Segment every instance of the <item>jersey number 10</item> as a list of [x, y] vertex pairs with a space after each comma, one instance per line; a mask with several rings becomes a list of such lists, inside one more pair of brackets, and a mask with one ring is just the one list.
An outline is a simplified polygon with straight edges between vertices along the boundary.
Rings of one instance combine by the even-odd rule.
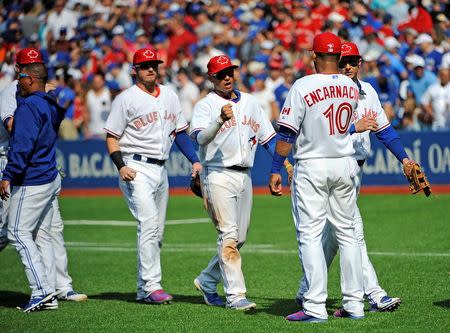
[[350, 122], [352, 114], [352, 106], [348, 103], [344, 102], [337, 107], [336, 112], [334, 104], [331, 104], [325, 112], [323, 113], [328, 120], [329, 124], [329, 135], [335, 135], [337, 130], [341, 135], [347, 132]]

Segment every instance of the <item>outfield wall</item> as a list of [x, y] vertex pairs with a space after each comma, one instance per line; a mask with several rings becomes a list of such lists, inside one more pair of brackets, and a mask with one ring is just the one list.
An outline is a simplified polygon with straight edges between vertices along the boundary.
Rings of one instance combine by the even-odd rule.
[[[82, 189], [117, 188], [117, 172], [107, 153], [104, 140], [87, 140], [85, 141], [59, 141], [58, 146], [57, 157], [66, 174], [63, 183], [63, 189]], [[401, 138], [409, 155], [423, 166], [432, 184], [450, 185], [450, 132], [441, 132], [401, 133]], [[391, 153], [387, 151], [374, 135], [372, 141], [372, 152], [364, 167], [363, 185], [374, 186], [384, 186], [389, 185], [393, 186], [406, 185], [406, 181], [402, 173], [401, 165]], [[174, 145], [169, 159], [166, 164], [168, 171], [171, 188], [187, 188], [189, 181], [188, 175], [190, 170], [190, 164]], [[267, 187], [268, 175], [270, 170], [271, 158], [264, 148], [259, 147], [256, 154], [255, 165], [252, 171], [253, 186]]]

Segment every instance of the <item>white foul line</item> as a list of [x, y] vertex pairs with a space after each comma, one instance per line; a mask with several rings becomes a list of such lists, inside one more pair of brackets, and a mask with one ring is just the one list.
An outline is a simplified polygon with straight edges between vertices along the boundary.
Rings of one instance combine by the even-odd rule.
[[[136, 252], [136, 245], [133, 243], [101, 243], [79, 242], [66, 242], [66, 247], [74, 250], [98, 252]], [[162, 248], [163, 252], [189, 252], [193, 253], [216, 252], [217, 250], [216, 246], [209, 244], [204, 244], [194, 243], [192, 244], [164, 244]], [[257, 254], [280, 254], [297, 255], [298, 251], [294, 249], [284, 249], [276, 248], [271, 244], [246, 244], [241, 251], [242, 253]], [[428, 252], [369, 252], [369, 255], [376, 256], [394, 256], [417, 257], [450, 257], [450, 253]]]

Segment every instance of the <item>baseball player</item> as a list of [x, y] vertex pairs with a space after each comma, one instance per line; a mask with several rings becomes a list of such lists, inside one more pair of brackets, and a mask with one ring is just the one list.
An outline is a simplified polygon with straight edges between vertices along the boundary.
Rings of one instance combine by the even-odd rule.
[[225, 302], [217, 295], [217, 285], [223, 277], [227, 308], [239, 310], [247, 310], [255, 308], [256, 304], [247, 299], [244, 277], [241, 268], [241, 258], [239, 250], [244, 244], [249, 226], [252, 203], [252, 187], [250, 169], [253, 165], [257, 144], [261, 144], [273, 155], [275, 132], [269, 120], [253, 96], [234, 89], [234, 70], [239, 66], [233, 65], [229, 57], [223, 54], [210, 59], [207, 66], [209, 78], [215, 89], [196, 104], [191, 122], [191, 135], [198, 143], [200, 147], [199, 153], [201, 162], [204, 167], [201, 175], [202, 191], [206, 208], [218, 232], [218, 254], [211, 259], [208, 265], [194, 281], [196, 288], [202, 292], [206, 304], [214, 306], [223, 306]]
[[[397, 134], [390, 124], [381, 105], [376, 92], [370, 84], [358, 79], [358, 72], [362, 61], [356, 44], [346, 41], [342, 46], [341, 59], [339, 65], [343, 74], [352, 79], [359, 86], [359, 95], [358, 106], [353, 119], [354, 123], [349, 127], [355, 151], [354, 156], [357, 160], [360, 167], [358, 184], [361, 184], [364, 163], [370, 152], [370, 130], [374, 131], [377, 137], [393, 154], [404, 165], [411, 162]], [[370, 303], [370, 311], [393, 311], [400, 305], [401, 299], [389, 296], [379, 285], [376, 273], [368, 257], [363, 230], [363, 221], [358, 207], [356, 207], [354, 218], [355, 233], [361, 252], [362, 266], [364, 281], [364, 292]], [[324, 233], [323, 242], [326, 264], [330, 266], [338, 248], [335, 235], [329, 222], [327, 223]], [[364, 121], [369, 118], [375, 119], [375, 123], [371, 123], [367, 131], [359, 133], [358, 122]], [[306, 280], [302, 279], [299, 291], [296, 300], [300, 305], [307, 288]], [[346, 315], [339, 309], [334, 316], [341, 316]], [[356, 189], [359, 194], [360, 186]]]
[[[55, 257], [56, 277], [56, 284], [55, 288], [58, 292], [59, 299], [77, 302], [87, 300], [87, 296], [73, 290], [71, 277], [68, 273], [68, 264], [67, 253], [65, 248], [63, 228], [63, 223], [60, 212], [58, 200], [53, 200], [53, 213], [51, 233]], [[16, 79], [4, 89], [0, 95], [0, 113], [2, 120], [3, 126], [0, 125], [0, 165], [2, 172], [7, 162], [7, 154], [9, 142], [9, 133], [13, 127], [14, 115], [17, 107], [24, 99], [20, 94], [20, 88]], [[37, 63], [43, 63], [42, 57], [39, 51], [33, 48], [26, 48], [18, 52], [16, 59], [16, 64], [15, 68], [18, 73], [30, 64]], [[4, 249], [8, 243], [7, 233], [8, 223], [9, 200], [1, 201], [0, 242], [0, 251]], [[58, 309], [58, 304], [56, 299], [54, 301], [45, 305], [45, 309]]]
[[119, 184], [132, 214], [138, 222], [137, 243], [138, 257], [137, 300], [155, 304], [168, 304], [174, 298], [164, 291], [161, 284], [160, 250], [162, 243], [168, 198], [168, 180], [167, 171], [164, 165], [169, 156], [170, 149], [174, 141], [186, 157], [193, 165], [193, 174], [198, 173], [202, 168], [186, 130], [189, 126], [183, 116], [177, 95], [164, 85], [157, 84], [158, 66], [162, 62], [156, 52], [150, 48], [139, 49], [134, 55], [132, 72], [136, 77], [136, 84], [119, 94], [112, 103], [112, 108], [105, 127], [107, 134], [106, 143], [111, 158], [119, 171]]
[[349, 78], [339, 73], [338, 66], [341, 49], [341, 42], [339, 37], [328, 31], [315, 36], [313, 43], [313, 58], [317, 73], [297, 80], [289, 91], [278, 122], [280, 129], [277, 137], [276, 150], [273, 160], [269, 186], [273, 195], [282, 195], [280, 168], [294, 143], [294, 157], [296, 161], [291, 188], [292, 210], [299, 246], [299, 255], [308, 289], [303, 296], [303, 309], [285, 318], [291, 321], [318, 322], [326, 321], [328, 316], [325, 305], [327, 297], [327, 268], [321, 241], [327, 218], [334, 227], [341, 256], [341, 286], [343, 297], [343, 307], [350, 318], [364, 318], [363, 287], [363, 279], [361, 267], [361, 253], [354, 234], [353, 217], [356, 205], [356, 190], [358, 179], [357, 175], [359, 168], [356, 161], [352, 156], [354, 151], [348, 129], [358, 101], [359, 90], [357, 85]]
[[20, 69], [19, 78], [20, 94], [25, 98], [17, 107], [10, 139], [10, 149], [8, 153], [8, 162], [3, 172], [0, 188], [0, 197], [4, 200], [10, 197], [9, 210], [8, 237], [12, 244], [17, 250], [25, 267], [25, 271], [32, 292], [30, 302], [21, 308], [25, 313], [41, 309], [44, 304], [54, 301], [57, 295], [55, 291], [56, 273], [51, 232], [53, 213], [53, 203], [56, 199], [61, 187], [61, 179], [56, 168], [56, 152], [55, 147], [59, 126], [64, 117], [65, 109], [59, 106], [55, 99], [45, 93], [45, 85], [47, 78], [47, 71], [43, 62], [34, 62]]

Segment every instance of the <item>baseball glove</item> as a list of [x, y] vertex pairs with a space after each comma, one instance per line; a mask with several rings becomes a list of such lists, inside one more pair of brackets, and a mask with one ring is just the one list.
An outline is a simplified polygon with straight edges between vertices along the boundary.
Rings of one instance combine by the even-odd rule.
[[197, 196], [201, 198], [203, 198], [202, 192], [201, 190], [200, 177], [198, 173], [195, 174], [195, 175], [191, 177], [190, 188], [193, 193]]
[[403, 166], [403, 172], [410, 184], [410, 189], [413, 195], [423, 190], [425, 195], [428, 197], [431, 193], [431, 186], [425, 174], [421, 168], [419, 164], [413, 161], [410, 161]]

